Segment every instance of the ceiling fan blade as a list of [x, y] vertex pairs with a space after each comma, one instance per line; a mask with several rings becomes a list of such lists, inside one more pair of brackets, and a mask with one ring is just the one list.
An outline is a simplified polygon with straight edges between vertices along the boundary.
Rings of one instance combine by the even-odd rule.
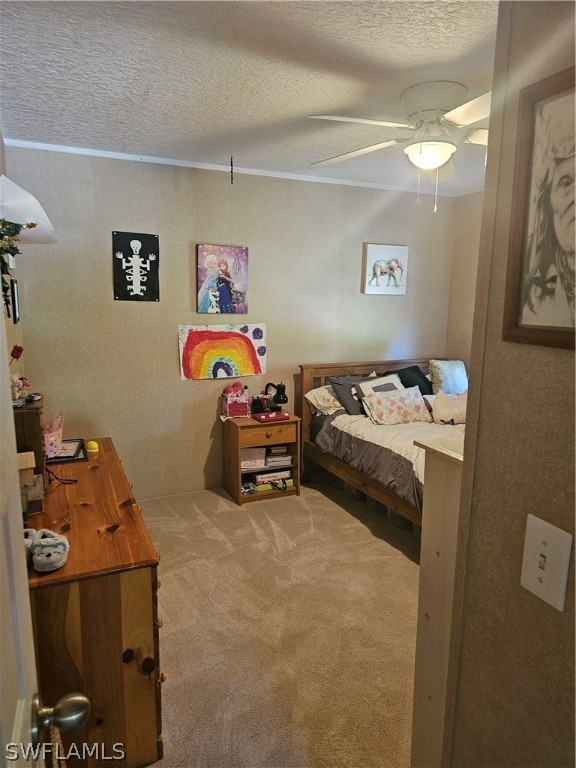
[[486, 129], [475, 129], [470, 132], [470, 134], [466, 137], [465, 141], [469, 143], [487, 146], [488, 142], [489, 131]]
[[381, 126], [386, 127], [408, 129], [413, 129], [414, 126], [407, 124], [390, 121], [383, 121], [371, 119], [356, 118], [350, 117], [331, 115], [311, 115], [307, 118], [312, 119], [330, 120], [355, 123]]
[[467, 102], [444, 114], [443, 119], [457, 126], [462, 127], [472, 124], [490, 116], [491, 92], [488, 92], [468, 102]]
[[400, 143], [398, 140], [393, 139], [387, 141], [366, 147], [323, 160], [311, 164], [314, 166], [322, 166], [334, 164], [349, 159], [373, 152]]

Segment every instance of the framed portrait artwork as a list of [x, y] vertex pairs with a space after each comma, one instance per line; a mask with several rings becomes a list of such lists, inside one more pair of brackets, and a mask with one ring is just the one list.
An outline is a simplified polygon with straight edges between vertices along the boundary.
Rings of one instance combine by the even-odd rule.
[[244, 246], [198, 244], [196, 248], [197, 254], [197, 312], [203, 314], [246, 314], [248, 310], [248, 248]]
[[408, 247], [404, 246], [369, 243], [363, 243], [363, 252], [362, 292], [366, 294], [387, 295], [405, 295], [408, 265]]
[[513, 201], [506, 284], [502, 339], [508, 341], [574, 349], [575, 201], [575, 68], [571, 67], [520, 90], [513, 192]]

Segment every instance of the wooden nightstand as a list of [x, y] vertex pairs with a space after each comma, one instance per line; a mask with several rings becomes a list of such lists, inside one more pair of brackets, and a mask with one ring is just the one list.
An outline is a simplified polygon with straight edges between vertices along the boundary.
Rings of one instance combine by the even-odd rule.
[[[273, 423], [260, 423], [249, 417], [231, 418], [224, 421], [223, 429], [224, 487], [239, 505], [259, 500], [296, 494], [300, 495], [300, 417], [290, 415], [290, 419]], [[252, 475], [273, 472], [282, 467], [259, 469], [242, 467], [242, 448], [257, 448], [268, 449], [273, 446], [286, 446], [289, 458], [292, 483], [284, 491], [273, 489], [246, 494], [242, 494], [241, 487]]]

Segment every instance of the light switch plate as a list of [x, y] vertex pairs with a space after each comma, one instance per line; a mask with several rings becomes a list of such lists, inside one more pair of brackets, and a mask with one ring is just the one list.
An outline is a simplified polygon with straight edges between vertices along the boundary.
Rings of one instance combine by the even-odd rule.
[[563, 611], [573, 538], [571, 534], [531, 514], [528, 513], [520, 584], [561, 612]]

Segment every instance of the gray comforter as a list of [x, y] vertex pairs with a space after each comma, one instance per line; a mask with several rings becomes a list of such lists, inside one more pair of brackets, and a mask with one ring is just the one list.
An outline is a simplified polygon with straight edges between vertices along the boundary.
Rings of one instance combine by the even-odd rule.
[[423, 485], [414, 473], [412, 462], [389, 449], [353, 436], [334, 427], [332, 422], [341, 412], [326, 417], [316, 437], [316, 444], [324, 451], [333, 455], [387, 487], [422, 513]]

